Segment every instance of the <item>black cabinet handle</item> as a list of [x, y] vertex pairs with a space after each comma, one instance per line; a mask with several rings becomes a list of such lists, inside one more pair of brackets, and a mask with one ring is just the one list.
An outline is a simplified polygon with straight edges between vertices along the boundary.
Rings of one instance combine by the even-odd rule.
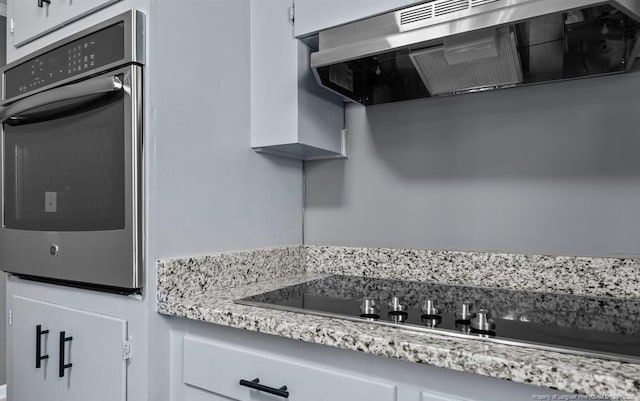
[[45, 3], [49, 5], [50, 4], [50, 0], [38, 0], [38, 7], [42, 8], [43, 7], [43, 3]]
[[41, 366], [41, 361], [49, 358], [49, 355], [41, 355], [42, 350], [41, 343], [41, 339], [42, 335], [50, 333], [49, 332], [49, 330], [42, 330], [42, 325], [37, 325], [36, 328], [36, 369], [39, 369]]
[[256, 378], [251, 381], [244, 380], [244, 379], [240, 380], [239, 384], [259, 391], [271, 394], [285, 398], [289, 398], [289, 393], [287, 390], [287, 385], [283, 386], [278, 389], [266, 386], [259, 384], [259, 378]]
[[59, 355], [59, 378], [63, 378], [65, 374], [65, 370], [72, 367], [72, 363], [65, 364], [65, 344], [68, 340], [69, 342], [73, 340], [73, 336], [66, 337], [66, 332], [61, 330], [60, 334], [59, 345], [60, 350]]

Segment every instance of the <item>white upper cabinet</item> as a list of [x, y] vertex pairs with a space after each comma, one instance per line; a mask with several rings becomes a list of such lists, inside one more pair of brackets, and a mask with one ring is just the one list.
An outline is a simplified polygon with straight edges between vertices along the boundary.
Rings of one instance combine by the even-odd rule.
[[425, 2], [425, 0], [295, 0], [295, 35], [299, 37], [311, 34], [325, 29], [390, 11], [396, 9], [401, 8], [415, 4]]
[[311, 48], [294, 37], [293, 26], [290, 16], [293, 4], [291, 0], [251, 0], [251, 145], [256, 151], [302, 160], [345, 157], [344, 120], [344, 103], [341, 97], [333, 94], [318, 85], [309, 64]]
[[9, 42], [15, 47], [19, 47], [61, 27], [120, 0], [9, 0], [8, 7], [8, 16], [12, 37]]

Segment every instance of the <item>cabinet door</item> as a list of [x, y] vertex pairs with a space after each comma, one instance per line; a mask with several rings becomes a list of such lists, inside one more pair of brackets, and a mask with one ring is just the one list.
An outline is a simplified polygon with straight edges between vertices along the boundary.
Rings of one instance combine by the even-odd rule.
[[390, 11], [396, 9], [426, 1], [424, 0], [295, 0], [295, 35], [299, 37], [325, 29]]
[[[48, 5], [45, 0], [11, 0], [12, 2], [9, 8], [9, 12], [14, 24], [13, 39], [14, 46], [18, 47], [63, 26], [120, 0], [50, 0]], [[42, 4], [41, 8], [38, 4]]]
[[54, 13], [56, 8], [55, 5], [47, 4], [43, 2], [42, 7], [38, 6], [38, 0], [11, 0], [9, 17], [13, 19], [14, 28], [13, 35], [13, 44], [17, 47], [40, 35], [39, 34], [48, 30], [55, 24], [55, 17]]
[[[64, 364], [71, 364], [72, 366], [64, 370], [64, 376], [59, 381], [61, 399], [67, 401], [126, 401], [126, 383], [127, 361], [123, 359], [122, 349], [127, 333], [127, 326], [126, 321], [119, 319], [71, 309], [60, 308], [60, 331], [56, 333], [56, 346], [60, 346]], [[62, 345], [61, 337], [64, 332], [64, 338], [71, 338]], [[58, 365], [61, 361], [56, 361], [56, 377], [58, 377]]]
[[[11, 366], [9, 381], [9, 399], [13, 401], [52, 400], [59, 400], [57, 389], [58, 385], [57, 365], [58, 357], [55, 338], [58, 328], [58, 310], [54, 305], [32, 300], [14, 295], [12, 299], [13, 323], [10, 327], [12, 342], [8, 349]], [[40, 367], [36, 367], [37, 340], [40, 340], [40, 356], [49, 356], [40, 360]], [[38, 335], [37, 329], [40, 324], [40, 330], [49, 332]]]
[[56, 16], [58, 24], [66, 24], [74, 20], [78, 19], [94, 12], [120, 0], [52, 0], [52, 6], [54, 1], [56, 5]]

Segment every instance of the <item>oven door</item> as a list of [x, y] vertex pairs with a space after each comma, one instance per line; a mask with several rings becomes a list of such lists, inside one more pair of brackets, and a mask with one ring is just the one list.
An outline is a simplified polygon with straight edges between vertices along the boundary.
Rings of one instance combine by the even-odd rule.
[[81, 82], [59, 87], [22, 99], [0, 110], [2, 124], [2, 227], [0, 231], [0, 266], [2, 270], [38, 279], [61, 281], [77, 285], [98, 286], [134, 292], [141, 288], [141, 128], [141, 68], [132, 65]]

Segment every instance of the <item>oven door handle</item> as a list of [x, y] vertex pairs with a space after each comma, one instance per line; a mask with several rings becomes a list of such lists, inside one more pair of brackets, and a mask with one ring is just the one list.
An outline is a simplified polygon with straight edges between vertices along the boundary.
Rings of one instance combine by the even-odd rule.
[[4, 108], [0, 109], [0, 122], [4, 123], [8, 120], [20, 121], [20, 115], [31, 110], [44, 106], [60, 102], [67, 101], [88, 96], [95, 95], [118, 92], [124, 89], [122, 81], [116, 76], [109, 76], [95, 78], [75, 84], [64, 86], [37, 94], [12, 103]]

